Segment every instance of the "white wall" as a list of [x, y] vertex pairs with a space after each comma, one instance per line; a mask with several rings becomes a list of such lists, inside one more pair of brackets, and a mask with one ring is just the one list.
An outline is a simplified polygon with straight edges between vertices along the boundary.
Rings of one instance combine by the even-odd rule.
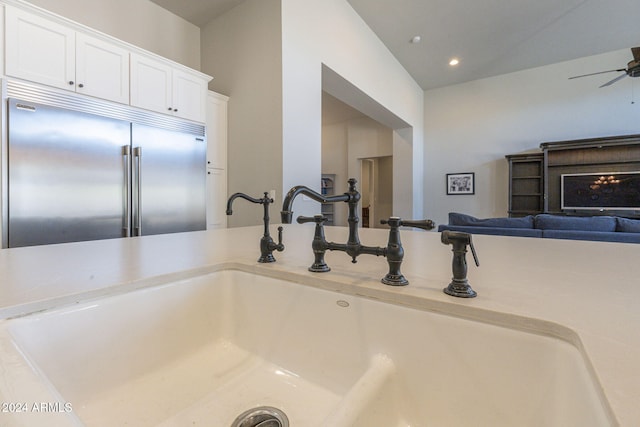
[[[393, 145], [392, 130], [367, 117], [363, 117], [322, 126], [322, 173], [335, 174], [336, 178], [334, 194], [342, 194], [348, 191], [348, 185], [347, 180], [352, 177], [360, 181], [361, 173], [360, 159], [393, 156]], [[347, 226], [348, 211], [346, 203], [338, 203], [334, 208], [334, 225]], [[379, 204], [391, 203], [392, 197], [387, 200], [381, 200]], [[391, 211], [393, 207], [389, 206], [384, 208], [383, 212]], [[363, 195], [361, 206], [366, 206]], [[362, 189], [362, 181], [357, 188]]]
[[28, 0], [28, 2], [47, 10], [167, 58], [197, 70], [200, 70], [200, 29], [196, 26], [162, 8], [148, 0]]
[[375, 183], [375, 210], [374, 214], [370, 220], [370, 228], [386, 228], [388, 227], [380, 224], [380, 220], [390, 218], [393, 214], [392, 204], [393, 200], [393, 188], [391, 180], [387, 178], [392, 176], [393, 159], [389, 156], [377, 158], [375, 162], [376, 171], [375, 176], [377, 179]]
[[[283, 92], [282, 105], [283, 113], [283, 185], [285, 190], [294, 185], [303, 184], [319, 190], [319, 179], [321, 172], [321, 119], [322, 63], [411, 126], [411, 148], [396, 152], [394, 143], [394, 157], [404, 162], [406, 174], [400, 176], [398, 181], [404, 181], [405, 190], [410, 196], [399, 214], [405, 216], [420, 216], [422, 205], [423, 92], [406, 71], [345, 0], [282, 0], [282, 48], [283, 68], [282, 72]], [[294, 210], [297, 214], [314, 214], [318, 209], [313, 201], [296, 200]]]
[[[393, 131], [377, 122], [366, 117], [360, 119], [350, 120], [348, 127], [348, 175], [361, 179], [361, 164], [360, 159], [367, 158], [387, 158], [394, 156], [393, 145]], [[388, 217], [392, 215], [410, 217], [410, 213], [401, 214], [402, 210], [397, 208], [395, 213], [392, 205], [394, 201], [393, 197], [382, 198], [378, 197], [373, 215], [370, 216], [370, 227], [380, 227], [379, 220], [384, 216]], [[380, 163], [376, 163], [376, 177], [379, 181], [373, 183], [379, 195], [384, 195], [386, 186], [381, 186], [379, 182], [381, 175], [381, 171], [378, 167]], [[393, 174], [402, 177], [406, 169], [393, 170], [391, 161], [386, 170], [392, 170]], [[391, 179], [389, 193], [393, 192], [391, 186], [395, 184], [395, 179]], [[361, 207], [367, 204], [361, 203]]]
[[[212, 90], [230, 96], [228, 107], [228, 193], [242, 192], [254, 197], [261, 197], [264, 191], [277, 190], [276, 203], [269, 211], [273, 222], [280, 222], [282, 191], [282, 89], [280, 0], [247, 0], [202, 28], [202, 71], [215, 77], [208, 86]], [[229, 219], [229, 226], [261, 224], [263, 215], [261, 205], [250, 206], [245, 200], [237, 200], [234, 204], [234, 213]]]
[[[247, 0], [202, 28], [202, 71], [215, 77], [209, 88], [229, 96], [229, 193], [240, 191], [257, 196], [262, 191], [277, 189], [276, 205], [281, 203], [283, 193], [295, 185], [306, 185], [320, 192], [321, 162], [321, 108], [323, 63], [328, 66], [385, 108], [410, 125], [410, 136], [405, 133], [399, 156], [405, 164], [403, 177], [408, 201], [404, 205], [410, 216], [422, 208], [423, 92], [387, 49], [345, 0]], [[295, 215], [313, 215], [319, 211], [318, 203], [298, 198], [294, 207]], [[231, 226], [254, 224], [262, 217], [242, 212], [238, 207], [230, 221]], [[279, 209], [272, 208], [272, 218], [275, 222]], [[394, 136], [394, 151], [397, 143]], [[406, 141], [411, 141], [407, 150]]]
[[[350, 177], [348, 173], [348, 121], [322, 125], [322, 158], [321, 167], [322, 173], [331, 174], [335, 174], [334, 194], [344, 194], [348, 189], [347, 181]], [[347, 207], [345, 203], [339, 203], [334, 205], [334, 225], [347, 226]]]
[[[626, 78], [609, 87], [599, 89], [598, 86], [615, 77], [616, 73], [571, 80], [567, 77], [623, 67], [631, 58], [630, 50], [625, 49], [618, 51], [428, 91], [424, 93], [425, 111], [425, 170], [424, 183], [425, 193], [424, 214], [439, 224], [447, 222], [447, 214], [451, 211], [463, 212], [480, 217], [506, 216], [508, 207], [508, 167], [504, 155], [538, 149], [541, 142], [640, 133], [640, 79]], [[447, 196], [445, 189], [445, 173], [476, 172], [476, 195]], [[635, 88], [636, 104], [631, 104]]]

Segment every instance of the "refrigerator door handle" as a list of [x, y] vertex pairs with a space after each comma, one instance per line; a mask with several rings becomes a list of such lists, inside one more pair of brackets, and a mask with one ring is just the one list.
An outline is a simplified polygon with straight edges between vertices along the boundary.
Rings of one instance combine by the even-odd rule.
[[141, 183], [142, 165], [142, 150], [140, 146], [134, 148], [133, 153], [135, 160], [136, 167], [135, 182], [136, 199], [135, 214], [134, 235], [138, 236], [142, 235], [142, 214], [141, 210], [142, 204]]
[[132, 203], [130, 191], [131, 183], [131, 175], [130, 171], [131, 165], [130, 161], [131, 149], [130, 145], [124, 145], [122, 148], [124, 167], [124, 208], [124, 224], [123, 231], [124, 237], [131, 237], [131, 203]]

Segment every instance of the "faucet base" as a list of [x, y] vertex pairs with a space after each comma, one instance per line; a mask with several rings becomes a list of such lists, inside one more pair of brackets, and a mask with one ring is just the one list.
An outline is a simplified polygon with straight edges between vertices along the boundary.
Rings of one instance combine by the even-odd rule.
[[315, 263], [307, 269], [309, 270], [307, 271], [319, 273], [325, 272], [328, 272], [332, 269], [325, 263]]
[[382, 283], [386, 285], [395, 286], [405, 286], [409, 284], [409, 281], [401, 274], [397, 274], [387, 273], [381, 280]]
[[447, 287], [443, 289], [444, 293], [455, 297], [468, 298], [472, 298], [477, 296], [477, 293], [473, 290], [469, 284], [467, 279], [453, 279], [451, 283]]
[[262, 255], [257, 261], [257, 262], [262, 263], [271, 263], [276, 262], [276, 260], [272, 254], [265, 254], [267, 255]]

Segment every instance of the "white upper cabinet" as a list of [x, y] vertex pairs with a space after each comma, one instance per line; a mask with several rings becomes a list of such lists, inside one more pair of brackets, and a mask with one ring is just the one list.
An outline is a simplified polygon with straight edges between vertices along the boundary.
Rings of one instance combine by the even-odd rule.
[[77, 32], [76, 39], [76, 90], [85, 94], [128, 104], [129, 100], [129, 52], [125, 49], [111, 44], [103, 40], [83, 34]]
[[5, 4], [4, 32], [0, 21], [0, 37], [4, 33], [4, 55], [0, 60], [0, 69], [4, 58], [4, 75], [129, 105], [202, 123], [206, 121], [207, 84], [211, 77], [61, 17], [31, 6], [26, 3], [22, 6]]
[[7, 5], [6, 10], [6, 56], [5, 71], [7, 75], [122, 103], [129, 103], [129, 53], [126, 49], [103, 40], [76, 31], [58, 23]]
[[171, 86], [172, 72], [171, 67], [163, 63], [141, 55], [131, 54], [131, 104], [138, 107], [159, 112], [171, 114], [174, 110], [171, 104], [172, 96]]
[[173, 69], [172, 92], [173, 97], [172, 102], [175, 114], [181, 117], [203, 122], [206, 120], [206, 105], [208, 82], [200, 77], [178, 69]]
[[5, 41], [6, 71], [7, 75], [41, 83], [59, 88], [75, 90], [75, 31], [40, 17], [29, 14], [21, 10], [6, 5], [5, 19], [6, 25]]
[[205, 122], [206, 111], [207, 80], [198, 75], [189, 73], [170, 66], [162, 61], [157, 60], [152, 57], [136, 54], [131, 54], [131, 105], [150, 110], [165, 113], [200, 122]]

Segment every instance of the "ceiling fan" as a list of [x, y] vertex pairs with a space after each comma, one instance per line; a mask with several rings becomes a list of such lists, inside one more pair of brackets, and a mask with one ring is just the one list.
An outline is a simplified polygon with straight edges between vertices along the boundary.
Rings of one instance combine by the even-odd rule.
[[570, 77], [569, 79], [573, 79], [578, 78], [600, 74], [612, 72], [623, 72], [625, 73], [607, 82], [600, 86], [600, 88], [608, 86], [613, 84], [627, 76], [634, 77], [640, 77], [640, 47], [632, 47], [631, 50], [633, 56], [633, 60], [628, 63], [626, 68], [604, 71], [582, 75]]

